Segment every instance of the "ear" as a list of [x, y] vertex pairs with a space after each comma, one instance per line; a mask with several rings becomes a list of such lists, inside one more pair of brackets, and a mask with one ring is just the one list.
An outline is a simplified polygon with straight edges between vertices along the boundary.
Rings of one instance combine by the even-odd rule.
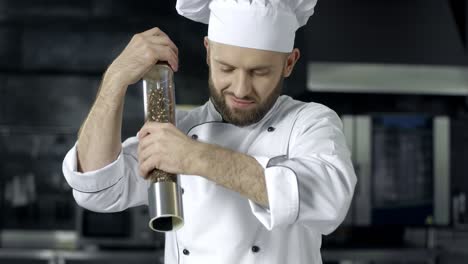
[[210, 65], [209, 59], [210, 55], [209, 48], [210, 45], [209, 40], [207, 36], [205, 36], [204, 39], [204, 45], [206, 49], [206, 62], [209, 67]]
[[299, 60], [300, 56], [300, 51], [298, 48], [294, 48], [292, 52], [287, 55], [286, 61], [283, 72], [283, 76], [286, 78], [290, 76], [292, 72], [297, 61]]

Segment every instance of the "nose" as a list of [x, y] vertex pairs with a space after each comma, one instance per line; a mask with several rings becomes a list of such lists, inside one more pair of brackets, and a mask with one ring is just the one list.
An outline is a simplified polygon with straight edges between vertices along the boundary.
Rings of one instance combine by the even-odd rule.
[[233, 89], [232, 91], [237, 98], [242, 98], [246, 97], [250, 95], [252, 91], [252, 82], [251, 77], [249, 73], [244, 71], [239, 71], [237, 75], [233, 84]]

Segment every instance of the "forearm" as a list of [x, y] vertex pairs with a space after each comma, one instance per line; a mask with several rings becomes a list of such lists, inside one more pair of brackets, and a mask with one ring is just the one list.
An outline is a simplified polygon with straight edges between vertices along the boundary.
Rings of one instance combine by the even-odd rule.
[[96, 99], [86, 119], [80, 129], [78, 136], [77, 150], [78, 154], [78, 171], [85, 172], [100, 169], [113, 162], [118, 156], [121, 150], [121, 133], [124, 98], [126, 88], [109, 78], [104, 77]]
[[196, 175], [200, 175], [225, 187], [239, 193], [243, 196], [263, 206], [268, 207], [268, 197], [263, 167], [251, 156], [214, 145], [201, 143], [196, 166]]

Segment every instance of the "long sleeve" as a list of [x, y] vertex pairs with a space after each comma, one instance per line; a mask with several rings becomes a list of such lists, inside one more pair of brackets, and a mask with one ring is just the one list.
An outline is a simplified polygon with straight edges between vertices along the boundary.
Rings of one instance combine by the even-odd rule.
[[294, 126], [289, 141], [288, 154], [280, 157], [270, 157], [254, 156], [264, 169], [269, 200], [268, 209], [249, 201], [254, 214], [265, 227], [270, 230], [274, 228], [294, 224], [299, 224], [313, 229], [322, 234], [328, 234], [335, 230], [345, 217], [352, 199], [356, 182], [356, 178], [349, 153], [342, 130], [341, 121], [335, 112], [323, 106], [319, 108], [310, 107], [301, 112]]
[[137, 154], [138, 141], [136, 137], [131, 137], [122, 143], [122, 150], [117, 159], [112, 163], [98, 170], [84, 173], [77, 172], [77, 153], [76, 144], [67, 154], [64, 160], [62, 169], [65, 177], [68, 183], [73, 189], [73, 195], [77, 203], [81, 206], [87, 209], [98, 212], [113, 212], [125, 210], [130, 207], [147, 204], [147, 190], [149, 183], [139, 176]]
[[[89, 210], [97, 212], [113, 212], [122, 211], [130, 207], [148, 204], [147, 191], [151, 183], [139, 175], [138, 157], [137, 153], [138, 147], [138, 137], [130, 137], [122, 143], [122, 151], [114, 162], [98, 170], [82, 173], [77, 171], [77, 151], [76, 143], [66, 155], [63, 162], [62, 170], [66, 180], [73, 190], [73, 195], [76, 202], [81, 206]], [[187, 116], [188, 111], [176, 109], [176, 119], [178, 123]]]

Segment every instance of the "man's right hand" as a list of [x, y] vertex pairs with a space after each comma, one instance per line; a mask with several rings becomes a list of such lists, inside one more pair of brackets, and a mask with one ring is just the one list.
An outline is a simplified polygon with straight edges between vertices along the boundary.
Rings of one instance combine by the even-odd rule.
[[134, 35], [130, 42], [118, 57], [111, 64], [104, 75], [98, 95], [92, 108], [81, 128], [79, 133], [77, 146], [78, 160], [78, 171], [83, 172], [91, 171], [99, 169], [115, 161], [121, 151], [121, 139], [122, 119], [125, 93], [128, 86], [137, 82], [148, 72], [153, 65], [159, 61], [167, 61], [175, 72], [178, 67], [178, 49], [165, 33], [156, 27], [142, 33]]
[[117, 83], [122, 87], [126, 87], [139, 81], [149, 71], [151, 67], [159, 61], [166, 61], [175, 72], [178, 68], [178, 49], [168, 36], [162, 31], [156, 27], [144, 32], [134, 35], [130, 42], [122, 52], [112, 63], [106, 71], [105, 78]]

